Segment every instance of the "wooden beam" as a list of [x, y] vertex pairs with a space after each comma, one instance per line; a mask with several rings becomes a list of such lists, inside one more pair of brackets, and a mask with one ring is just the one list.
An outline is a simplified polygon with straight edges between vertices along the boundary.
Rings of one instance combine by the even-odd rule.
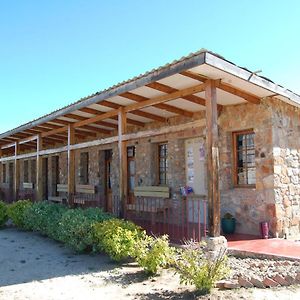
[[[227, 83], [221, 82], [217, 85], [217, 89], [218, 88], [232, 94], [242, 98], [249, 102], [254, 104], [258, 104], [261, 102], [260, 97], [233, 86]], [[207, 82], [208, 78], [202, 75], [189, 71], [185, 71], [180, 73], [185, 76], [202, 82]]]
[[18, 197], [18, 193], [20, 185], [20, 161], [16, 159], [19, 154], [19, 144], [17, 141], [15, 144], [14, 167], [14, 181], [13, 192], [14, 198], [16, 201]]
[[[178, 91], [178, 89], [174, 88], [164, 84], [162, 84], [158, 82], [153, 82], [146, 85], [146, 86], [159, 91], [170, 94], [171, 93]], [[188, 95], [181, 98], [184, 99], [193, 103], [198, 104], [204, 106], [206, 105], [205, 101], [206, 100], [202, 98], [194, 95]]]
[[[122, 136], [122, 140], [126, 141], [155, 136], [173, 133], [196, 128], [203, 127], [207, 124], [204, 119], [178, 125], [168, 126], [161, 128], [154, 129], [150, 130], [140, 131], [136, 133], [132, 133], [126, 134]], [[98, 146], [103, 145], [111, 144], [119, 141], [119, 136], [112, 136], [114, 137], [109, 137], [81, 143], [71, 145], [70, 148], [71, 150], [75, 150]], [[39, 155], [49, 155], [58, 153], [67, 152], [69, 147], [64, 146], [63, 147], [41, 150]], [[27, 159], [36, 156], [36, 152], [31, 153], [21, 154], [17, 156], [17, 159]], [[10, 161], [14, 159], [14, 156], [10, 157], [4, 157], [0, 158], [0, 162]]]
[[43, 174], [42, 161], [42, 157], [40, 153], [42, 149], [43, 145], [42, 140], [42, 136], [40, 135], [38, 135], [36, 149], [36, 201], [42, 201], [43, 193]]
[[[94, 131], [90, 131], [89, 129], [84, 126], [82, 128], [78, 128], [76, 131], [77, 134], [77, 131], [80, 131], [80, 134], [86, 136], [91, 136], [96, 137], [96, 133]], [[57, 119], [53, 120], [54, 123], [59, 123], [57, 124], [65, 125], [66, 129], [66, 131], [69, 125], [73, 125], [75, 122], [68, 121]]]
[[[127, 124], [129, 124], [140, 127], [144, 127], [145, 125], [145, 123], [138, 121], [133, 119], [127, 118]], [[118, 116], [113, 116], [115, 117], [111, 117], [111, 119], [118, 120]]]
[[[148, 119], [160, 122], [166, 122], [166, 118], [162, 117], [158, 115], [147, 112], [141, 111], [142, 110], [137, 110], [135, 111], [131, 111], [131, 115], [132, 114], [146, 118], [148, 118]], [[99, 103], [99, 104], [103, 106], [108, 107], [115, 109], [118, 109], [126, 106], [122, 105], [107, 101], [103, 101]], [[127, 118], [129, 121], [128, 117]]]
[[124, 217], [125, 211], [126, 213], [127, 193], [127, 143], [122, 138], [122, 136], [126, 133], [127, 127], [126, 112], [125, 114], [124, 108], [120, 108], [118, 112], [118, 138], [119, 160], [119, 188], [121, 207], [121, 217]]
[[89, 124], [95, 123], [95, 122], [110, 118], [118, 115], [118, 111], [117, 110], [113, 110], [108, 112], [107, 112], [97, 116], [87, 119], [74, 123], [74, 128], [76, 128], [88, 125]]
[[68, 170], [68, 189], [69, 201], [69, 205], [73, 205], [72, 201], [74, 193], [75, 193], [75, 151], [71, 149], [71, 145], [75, 144], [75, 130], [73, 126], [69, 124], [68, 129], [68, 139], [67, 150], [68, 166], [67, 164]]
[[[98, 110], [86, 107], [84, 108], [79, 109], [80, 111], [94, 115], [97, 115], [103, 113], [103, 112]], [[118, 127], [118, 125], [113, 123], [102, 121], [97, 121], [99, 122], [95, 123], [96, 124], [106, 127], [117, 129]]]
[[180, 72], [180, 74], [186, 77], [188, 77], [195, 80], [203, 82], [205, 82], [211, 78], [208, 77], [194, 72], [188, 71], [184, 71]]
[[[160, 109], [177, 114], [189, 117], [193, 117], [193, 113], [176, 107], [174, 106], [163, 103], [159, 103], [155, 105], [153, 105], [153, 106]], [[137, 102], [142, 102], [150, 100], [151, 99], [140, 95], [139, 95], [129, 92], [127, 92], [120, 95], [122, 97], [124, 97]]]
[[[150, 119], [160, 122], [165, 122], [166, 120], [166, 119], [162, 117], [155, 114], [150, 113], [141, 111], [135, 111], [137, 112], [132, 112], [133, 114], [144, 117]], [[125, 106], [107, 101], [103, 101], [104, 103], [100, 104], [107, 107], [112, 107], [112, 105], [114, 109], [117, 109]], [[80, 109], [80, 111], [83, 111], [88, 113], [92, 113], [92, 110], [94, 113], [92, 114], [97, 115], [102, 114], [100, 113], [102, 112], [94, 109], [87, 108]], [[113, 128], [117, 128], [119, 127], [115, 124], [113, 124], [106, 122], [102, 121], [98, 121], [96, 124], [104, 126], [108, 126], [112, 125], [117, 126]]]
[[253, 104], [260, 104], [261, 101], [260, 98], [254, 95], [237, 88], [234, 87], [226, 83], [221, 82], [218, 86], [218, 88], [222, 90], [235, 95], [244, 99], [249, 102]]
[[217, 120], [218, 116], [217, 105], [216, 84], [215, 81], [209, 80], [207, 83], [205, 92], [206, 102], [206, 120], [207, 128], [206, 132], [207, 150], [207, 166], [208, 188], [208, 207], [209, 229], [209, 235], [212, 237], [218, 237], [220, 234], [220, 203], [219, 180], [219, 161], [218, 138], [218, 127]]
[[[111, 131], [106, 129], [90, 126], [86, 125], [85, 128], [91, 131], [93, 131], [105, 134], [110, 134], [111, 132]], [[67, 114], [63, 116], [65, 117], [79, 121], [82, 121], [90, 119], [91, 118], [84, 117], [74, 114]]]

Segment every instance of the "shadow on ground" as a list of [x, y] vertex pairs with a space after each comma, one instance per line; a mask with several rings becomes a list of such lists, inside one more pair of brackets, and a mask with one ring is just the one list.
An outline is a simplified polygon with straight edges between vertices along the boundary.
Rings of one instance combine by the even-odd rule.
[[149, 276], [142, 270], [132, 273], [118, 274], [117, 275], [113, 274], [112, 274], [108, 277], [103, 279], [107, 284], [112, 283], [121, 285], [124, 288], [133, 283], [140, 283], [145, 281], [149, 279]]
[[[184, 300], [199, 299], [196, 297], [200, 296], [192, 292], [188, 291], [180, 292], [181, 293], [166, 291], [160, 291], [160, 292], [144, 294], [138, 294], [136, 295], [136, 299], [143, 300], [162, 300], [166, 299], [171, 300]], [[203, 296], [205, 297], [204, 299], [207, 297]], [[206, 298], [209, 299], [211, 298]]]
[[64, 276], [71, 275], [85, 274], [95, 272], [114, 270], [118, 265], [112, 263], [108, 257], [100, 254], [96, 255], [86, 255], [88, 254], [77, 255], [69, 249], [68, 249], [61, 244], [40, 235], [36, 233], [20, 231], [12, 228], [0, 230], [0, 286], [4, 286], [42, 280]]

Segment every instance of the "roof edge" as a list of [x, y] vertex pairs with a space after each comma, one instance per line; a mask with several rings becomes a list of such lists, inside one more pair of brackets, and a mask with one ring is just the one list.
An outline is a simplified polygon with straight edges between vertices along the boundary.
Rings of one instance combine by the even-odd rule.
[[205, 63], [211, 66], [223, 71], [231, 74], [237, 77], [263, 88], [268, 90], [279, 96], [283, 96], [283, 97], [287, 98], [287, 103], [295, 106], [300, 107], [300, 96], [297, 94], [279, 85], [264, 77], [257, 75], [249, 70], [240, 67], [226, 60], [220, 58], [210, 53], [206, 53], [205, 59]]
[[59, 117], [90, 105], [98, 103], [111, 97], [116, 96], [122, 93], [130, 91], [150, 83], [164, 78], [205, 63], [205, 55], [208, 50], [202, 50], [191, 54], [178, 60], [155, 69], [116, 85], [82, 99], [76, 102], [35, 120], [0, 134], [0, 139], [4, 138], [39, 125], [43, 123], [49, 122]]

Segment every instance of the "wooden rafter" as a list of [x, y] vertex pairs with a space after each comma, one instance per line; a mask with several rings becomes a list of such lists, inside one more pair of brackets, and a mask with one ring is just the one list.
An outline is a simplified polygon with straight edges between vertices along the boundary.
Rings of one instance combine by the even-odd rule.
[[180, 74], [186, 77], [188, 77], [198, 81], [205, 82], [210, 79], [206, 76], [189, 71], [182, 71], [184, 72], [180, 72]]
[[[45, 137], [54, 134], [60, 133], [68, 130], [69, 126], [72, 125], [74, 129], [81, 128], [81, 129], [92, 130], [99, 129], [88, 125], [107, 119], [112, 119], [118, 118], [119, 110], [114, 109], [108, 112], [89, 118], [85, 118], [77, 115], [71, 114], [66, 114], [65, 116], [73, 117], [73, 119], [76, 115], [75, 120], [84, 118], [85, 119], [73, 122], [57, 119], [51, 120], [51, 122], [61, 124], [66, 126], [60, 128], [51, 130], [47, 132], [42, 133], [40, 137]], [[145, 107], [155, 106], [159, 104], [167, 105], [165, 103], [166, 102], [203, 91], [205, 88], [206, 84], [200, 84], [188, 88], [176, 91], [172, 93], [150, 98], [149, 99], [144, 97], [142, 101], [126, 106], [122, 108], [125, 113], [129, 113], [133, 112]], [[191, 113], [169, 105], [167, 106], [171, 107], [178, 112], [180, 111], [182, 115], [190, 114]]]
[[[189, 117], [193, 117], [193, 113], [176, 107], [174, 106], [163, 103], [159, 103], [154, 105], [153, 106], [160, 109], [177, 114], [182, 115]], [[129, 92], [127, 92], [122, 94], [119, 96], [132, 100], [136, 102], [143, 102], [148, 100], [151, 99], [140, 95], [139, 95]]]
[[[84, 127], [88, 129], [88, 130], [97, 132], [105, 134], [109, 134], [112, 132], [109, 130], [105, 129], [91, 126], [87, 125]], [[75, 114], [67, 114], [63, 116], [65, 117], [79, 121], [83, 121], [88, 119], [90, 118], [80, 116]]]
[[[174, 88], [164, 84], [162, 84], [158, 82], [153, 82], [146, 85], [146, 86], [159, 91], [166, 93], [172, 93], [178, 91], [178, 89]], [[204, 106], [206, 105], [206, 103], [205, 99], [195, 95], [188, 95], [181, 98], [184, 99], [193, 103], [198, 104]]]
[[[138, 110], [136, 111], [131, 111], [132, 114], [153, 120], [160, 122], [166, 122], [166, 118], [151, 113]], [[115, 103], [104, 100], [98, 103], [103, 106], [108, 107], [115, 109], [118, 109], [125, 106]], [[130, 123], [130, 119], [128, 119], [127, 122]]]
[[[217, 85], [217, 88], [242, 98], [249, 102], [254, 104], [258, 104], [261, 102], [259, 97], [243, 90], [235, 87], [231, 85], [220, 81]], [[189, 71], [185, 71], [180, 73], [180, 74], [193, 79], [197, 80], [201, 82], [206, 82], [209, 78], [206, 77], [202, 75]]]
[[[81, 132], [80, 133], [87, 136], [91, 136], [95, 137], [96, 135], [97, 134], [93, 131], [92, 133], [90, 130], [86, 129], [86, 127], [83, 127], [80, 129], [77, 130]], [[52, 121], [52, 122], [63, 125], [67, 126], [70, 125], [74, 124], [74, 122], [62, 120], [60, 119], [56, 119]]]
[[[80, 111], [94, 115], [97, 115], [102, 113], [101, 111], [94, 109], [86, 107], [84, 108], [79, 109]], [[119, 128], [117, 124], [103, 121], [98, 121], [98, 122], [94, 124], [96, 124], [107, 127], [115, 129]]]
[[[95, 105], [109, 107], [115, 109], [117, 109], [121, 107], [122, 106], [115, 103], [104, 100], [104, 101], [99, 102], [98, 104], [93, 104]], [[141, 127], [145, 126], [145, 123], [129, 118], [127, 118], [127, 123], [133, 125]], [[118, 118], [117, 116], [113, 116], [108, 119], [117, 120], [118, 120]]]
[[[39, 132], [49, 131], [49, 129], [57, 129], [63, 127], [63, 126], [56, 125], [47, 123], [43, 123], [45, 124], [42, 124], [38, 126], [34, 127], [34, 129], [36, 128], [41, 131]], [[78, 133], [79, 129], [76, 133], [76, 136], [80, 138], [84, 138], [86, 136], [84, 135], [79, 132]], [[61, 132], [63, 133], [57, 134], [57, 136], [61, 136], [62, 137], [67, 138], [67, 133], [65, 132]]]

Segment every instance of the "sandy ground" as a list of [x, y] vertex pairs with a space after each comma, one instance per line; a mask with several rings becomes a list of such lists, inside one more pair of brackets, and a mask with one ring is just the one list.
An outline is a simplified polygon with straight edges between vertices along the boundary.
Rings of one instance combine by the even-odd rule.
[[145, 300], [166, 299], [266, 299], [300, 299], [300, 287], [293, 287], [287, 288], [258, 290], [260, 289], [225, 291], [214, 290], [212, 295], [200, 297], [196, 295], [191, 287], [181, 286], [177, 275], [170, 271], [163, 271], [162, 275], [154, 278], [147, 278], [141, 270], [134, 264], [118, 265], [111, 262], [106, 255], [76, 255], [62, 245], [35, 233], [21, 232], [14, 229], [5, 229], [0, 231], [0, 299], [10, 300], [25, 299], [36, 299], [40, 300], [47, 299], [82, 299], [86, 300], [93, 299], [141, 299]]

